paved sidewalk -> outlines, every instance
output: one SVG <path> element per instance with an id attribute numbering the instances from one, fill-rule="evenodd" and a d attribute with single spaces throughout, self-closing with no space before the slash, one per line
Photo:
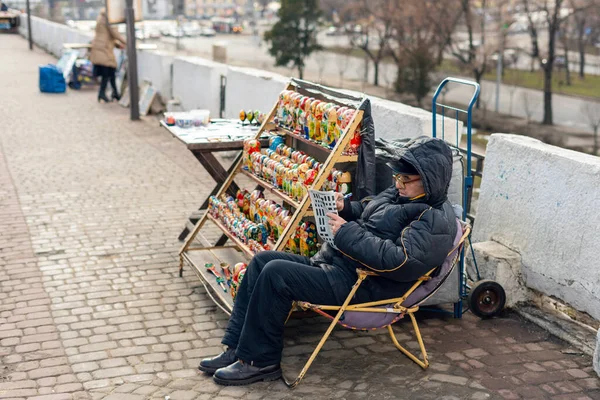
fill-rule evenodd
<path id="1" fill-rule="evenodd" d="M 229 399 L 335 398 L 346 399 L 517 399 L 521 398 L 600 399 L 600 381 L 591 369 L 591 359 L 568 350 L 568 346 L 511 314 L 496 320 L 481 321 L 468 314 L 461 321 L 423 315 L 422 328 L 432 365 L 424 372 L 394 349 L 384 332 L 336 331 L 298 389 L 290 391 L 279 381 L 238 388 L 219 387 L 196 369 L 200 358 L 217 353 L 227 317 L 211 303 L 194 274 L 188 270 L 181 279 L 177 275 L 177 237 L 188 214 L 197 208 L 214 184 L 190 153 L 150 118 L 135 123 L 128 120 L 128 111 L 115 104 L 97 104 L 95 91 L 70 91 L 65 95 L 40 94 L 37 88 L 37 65 L 56 61 L 39 50 L 29 53 L 25 39 L 4 34 L 0 41 L 0 109 L 3 118 L 0 127 L 0 398 L 71 399 Z M 285 363 L 288 371 L 298 371 L 326 327 L 320 318 L 293 320 L 286 332 Z M 416 345 L 405 322 L 395 327 L 413 349 Z"/>

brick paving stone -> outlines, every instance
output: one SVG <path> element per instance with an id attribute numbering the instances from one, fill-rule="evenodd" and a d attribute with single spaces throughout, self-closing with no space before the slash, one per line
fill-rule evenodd
<path id="1" fill-rule="evenodd" d="M 479 348 L 474 348 L 476 349 L 472 349 L 466 350 L 463 352 L 467 357 L 472 358 L 478 358 L 489 355 L 489 353 L 484 350 Z"/>
<path id="2" fill-rule="evenodd" d="M 508 400 L 519 399 L 520 397 L 518 394 L 511 390 L 506 389 L 502 389 L 497 392 L 505 399 Z"/>
<path id="3" fill-rule="evenodd" d="M 498 319 L 480 320 L 467 312 L 460 321 L 422 313 L 419 317 L 432 367 L 424 372 L 393 348 L 385 331 L 362 333 L 336 329 L 299 387 L 292 392 L 281 382 L 260 383 L 244 388 L 227 388 L 216 385 L 210 377 L 196 371 L 199 359 L 219 353 L 227 317 L 214 306 L 192 271 L 186 268 L 183 278 L 177 277 L 179 243 L 177 237 L 189 212 L 195 210 L 212 188 L 212 181 L 189 151 L 157 126 L 154 116 L 132 123 L 127 110 L 112 104 L 96 104 L 94 90 L 71 91 L 59 97 L 39 94 L 36 66 L 56 61 L 38 49 L 30 53 L 23 38 L 5 35 L 0 42 L 0 51 L 8 56 L 0 67 L 0 108 L 8 117 L 0 131 L 0 249 L 0 333 L 0 385 L 15 385 L 0 397 L 88 400 L 93 399 L 173 399 L 228 399 L 397 398 L 390 385 L 406 388 L 407 399 L 439 399 L 560 398 L 600 398 L 600 381 L 591 370 L 591 358 L 561 353 L 569 346 L 509 313 Z M 285 338 L 284 364 L 290 373 L 299 371 L 328 323 L 322 318 L 291 320 Z M 405 320 L 395 327 L 400 341 L 413 350 L 418 346 Z M 210 237 L 219 238 L 214 227 Z"/>
<path id="4" fill-rule="evenodd" d="M 465 385 L 468 381 L 468 379 L 464 377 L 450 375 L 444 374 L 435 374 L 430 377 L 431 381 L 432 380 L 460 385 Z"/>

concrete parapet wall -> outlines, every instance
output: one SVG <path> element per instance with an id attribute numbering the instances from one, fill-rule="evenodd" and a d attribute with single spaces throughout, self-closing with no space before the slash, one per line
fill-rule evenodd
<path id="1" fill-rule="evenodd" d="M 178 57 L 173 60 L 173 96 L 181 101 L 181 104 L 185 110 L 196 109 L 209 109 L 212 117 L 218 117 L 220 108 L 220 75 L 227 75 L 227 66 L 223 64 L 217 63 L 198 57 Z"/>
<path id="2" fill-rule="evenodd" d="M 281 75 L 265 71 L 249 68 L 229 67 L 227 73 L 226 112 L 226 116 L 230 118 L 237 117 L 241 109 L 247 110 L 250 109 L 259 110 L 264 113 L 269 113 L 274 105 L 280 93 L 285 87 L 289 79 Z"/>
<path id="3" fill-rule="evenodd" d="M 89 43 L 93 38 L 93 33 L 89 33 L 74 29 L 62 24 L 55 23 L 44 19 L 32 16 L 31 18 L 32 26 L 32 37 L 35 44 L 43 48 L 50 53 L 58 57 L 62 54 L 63 46 L 64 43 Z M 20 17 L 20 22 L 19 33 L 26 38 L 28 34 L 27 19 L 27 15 L 23 13 Z"/>
<path id="4" fill-rule="evenodd" d="M 521 272 L 522 264 L 521 256 L 516 252 L 496 242 L 492 241 L 473 243 L 473 248 L 477 265 L 482 278 L 493 280 L 502 285 L 506 293 L 506 307 L 512 307 L 529 299 L 529 294 L 526 288 L 523 284 L 522 271 Z M 470 271 L 474 271 L 474 264 L 472 255 L 467 251 L 466 256 L 467 265 Z"/>
<path id="5" fill-rule="evenodd" d="M 174 57 L 167 53 L 148 51 L 143 51 L 137 50 L 138 66 L 138 77 L 140 81 L 147 80 L 151 82 L 153 87 L 157 89 L 164 103 L 165 103 L 171 98 L 172 88 L 171 70 Z"/>
<path id="6" fill-rule="evenodd" d="M 549 296 L 555 296 L 579 310 L 587 313 L 596 319 L 600 319 L 600 266 L 598 238 L 600 234 L 600 198 L 598 190 L 600 182 L 600 158 L 544 144 L 537 140 L 520 136 L 501 134 L 493 134 L 487 149 L 486 160 L 473 236 L 474 242 L 495 241 L 520 254 L 522 262 L 522 274 L 526 285 Z"/>
<path id="7" fill-rule="evenodd" d="M 593 359 L 593 366 L 595 371 L 598 375 L 600 378 L 600 329 L 597 334 L 597 341 L 596 348 Z"/>

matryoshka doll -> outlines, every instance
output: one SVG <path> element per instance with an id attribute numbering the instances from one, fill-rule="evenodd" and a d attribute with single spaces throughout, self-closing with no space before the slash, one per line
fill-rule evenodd
<path id="1" fill-rule="evenodd" d="M 256 212 L 256 203 L 260 198 L 264 198 L 264 193 L 257 189 L 251 193 L 250 197 L 249 218 L 253 218 Z"/>
<path id="2" fill-rule="evenodd" d="M 304 256 L 311 257 L 315 253 L 311 254 L 314 250 L 316 246 L 316 227 L 314 223 L 307 221 L 302 224 L 300 228 L 300 238 L 299 240 L 300 254 Z"/>
<path id="3" fill-rule="evenodd" d="M 273 220 L 271 225 L 272 233 L 271 231 L 272 236 L 271 239 L 275 242 L 277 241 L 279 237 L 280 227 L 282 219 L 282 214 L 284 209 L 282 207 L 278 207 L 274 212 L 273 216 Z"/>
<path id="4" fill-rule="evenodd" d="M 310 112 L 308 117 L 309 137 L 307 137 L 311 140 L 315 140 L 315 136 L 317 127 L 317 109 L 322 102 L 320 100 L 316 100 L 312 102 L 311 103 Z"/>
<path id="5" fill-rule="evenodd" d="M 309 138 L 309 114 L 310 116 L 312 102 L 314 101 L 314 98 L 307 98 L 303 105 L 303 118 L 301 136 L 302 136 L 307 139 Z"/>
<path id="6" fill-rule="evenodd" d="M 250 212 L 250 202 L 251 194 L 247 191 L 246 190 L 244 194 L 243 205 L 241 209 L 243 213 L 246 217 L 248 217 Z"/>
<path id="7" fill-rule="evenodd" d="M 334 191 L 337 192 L 339 191 L 339 177 L 341 176 L 342 172 L 340 171 L 336 171 L 332 173 L 332 183 L 331 181 L 332 189 L 330 189 Z"/>
<path id="8" fill-rule="evenodd" d="M 290 93 L 292 93 L 288 90 L 285 90 L 281 93 L 283 93 L 282 105 L 281 110 L 281 114 L 279 122 L 280 127 L 281 126 L 285 126 L 286 121 L 287 121 L 289 102 Z"/>
<path id="9" fill-rule="evenodd" d="M 320 140 L 320 144 L 324 146 L 327 146 L 326 142 L 328 125 L 329 111 L 334 105 L 331 103 L 325 103 L 325 105 L 322 110 L 323 110 L 320 127 L 320 136 L 319 134 Z"/>
<path id="10" fill-rule="evenodd" d="M 295 197 L 297 200 L 301 200 L 306 192 L 305 184 L 306 178 L 306 173 L 310 168 L 308 164 L 307 163 L 303 163 L 301 164 L 300 164 L 297 171 L 298 171 L 298 181 L 297 192 L 295 193 Z"/>
<path id="11" fill-rule="evenodd" d="M 320 103 L 319 103 L 315 110 L 315 128 L 314 135 L 312 139 L 317 142 L 321 143 L 323 139 L 323 135 L 322 137 L 323 132 L 321 128 L 324 112 L 324 110 L 328 103 L 324 103 L 322 102 Z"/>
<path id="12" fill-rule="evenodd" d="M 277 123 L 283 121 L 284 111 L 284 106 L 285 100 L 284 102 L 285 96 L 285 92 L 288 90 L 283 90 L 279 95 L 276 117 L 277 117 Z"/>
<path id="13" fill-rule="evenodd" d="M 269 138 L 269 149 L 276 151 L 279 145 L 284 144 L 284 138 L 280 136 L 276 135 L 274 135 Z"/>
<path id="14" fill-rule="evenodd" d="M 333 149 L 337 141 L 337 127 L 338 113 L 339 107 L 335 106 L 329 109 L 327 113 L 328 117 L 327 120 L 327 130 L 325 139 L 325 143 L 329 148 Z"/>
<path id="15" fill-rule="evenodd" d="M 302 102 L 305 101 L 306 97 L 298 93 L 296 97 L 295 96 L 294 123 L 294 133 L 299 135 L 301 132 L 302 120 L 304 111 L 302 109 Z"/>
<path id="16" fill-rule="evenodd" d="M 288 248 L 290 253 L 299 254 L 300 250 L 300 242 L 301 228 L 301 224 L 299 224 L 294 231 L 288 241 Z"/>
<path id="17" fill-rule="evenodd" d="M 281 237 L 285 229 L 290 222 L 292 217 L 289 212 L 289 210 L 283 210 L 281 214 L 281 221 L 279 225 L 278 226 L 279 231 L 278 233 L 278 237 Z"/>
<path id="18" fill-rule="evenodd" d="M 251 165 L 252 161 L 251 159 L 251 155 L 256 152 L 260 152 L 261 148 L 260 143 L 258 140 L 254 139 L 246 139 L 244 142 L 243 147 L 244 153 L 246 157 L 246 164 L 248 167 L 248 169 L 251 169 Z"/>
<path id="19" fill-rule="evenodd" d="M 296 111 L 297 105 L 296 107 L 297 100 L 300 95 L 296 92 L 292 92 L 290 96 L 289 107 L 289 113 L 287 119 L 287 125 L 290 130 L 293 130 L 294 128 L 296 116 Z"/>
<path id="20" fill-rule="evenodd" d="M 337 113 L 336 131 L 335 136 L 336 134 L 336 141 L 340 139 L 343 135 L 344 123 L 344 115 L 348 110 L 349 108 L 344 106 L 339 109 Z"/>
<path id="21" fill-rule="evenodd" d="M 306 172 L 306 177 L 304 181 L 304 184 L 307 189 L 311 187 L 315 180 L 317 176 L 317 174 L 316 170 L 312 169 L 308 169 Z"/>
<path id="22" fill-rule="evenodd" d="M 245 273 L 247 265 L 244 263 L 237 263 L 233 268 L 232 276 L 231 293 L 232 296 L 234 300 L 235 300 L 237 293 L 237 291 L 241 283 L 241 281 Z"/>
<path id="23" fill-rule="evenodd" d="M 342 113 L 341 109 L 338 115 L 338 124 L 337 128 L 338 132 L 337 133 L 339 139 L 343 136 L 349 121 L 348 117 L 349 113 L 353 113 L 353 110 L 346 108 Z"/>
<path id="24" fill-rule="evenodd" d="M 282 163 L 278 163 L 276 167 L 275 185 L 278 189 L 282 189 L 283 187 L 283 180 L 284 176 L 285 168 Z"/>
<path id="25" fill-rule="evenodd" d="M 292 170 L 292 181 L 290 197 L 291 197 L 296 200 L 298 200 L 297 194 L 298 196 L 299 191 L 301 191 L 300 187 L 301 185 L 299 181 L 298 169 L 296 168 Z"/>
<path id="26" fill-rule="evenodd" d="M 257 226 L 257 236 L 256 240 L 260 245 L 265 246 L 267 243 L 268 235 L 268 231 L 264 224 L 260 223 Z"/>
<path id="27" fill-rule="evenodd" d="M 360 124 L 355 131 L 346 149 L 346 153 L 351 154 L 358 154 L 358 151 L 360 146 L 362 142 L 361 129 Z"/>
<path id="28" fill-rule="evenodd" d="M 344 196 L 349 194 L 352 193 L 352 177 L 350 173 L 351 172 L 346 171 L 338 175 L 337 183 L 338 185 L 338 191 L 344 195 Z"/>

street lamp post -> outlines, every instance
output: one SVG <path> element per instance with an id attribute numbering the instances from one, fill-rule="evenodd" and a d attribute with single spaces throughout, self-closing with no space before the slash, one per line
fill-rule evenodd
<path id="1" fill-rule="evenodd" d="M 125 11 L 126 19 L 127 39 L 128 77 L 130 100 L 130 120 L 139 120 L 139 95 L 137 69 L 136 39 L 135 34 L 135 19 L 133 7 L 133 0 L 126 0 L 126 7 Z"/>
<path id="2" fill-rule="evenodd" d="M 27 21 L 28 36 L 29 48 L 31 50 L 33 50 L 32 32 L 31 25 L 31 15 L 30 4 L 30 0 L 26 0 Z"/>

